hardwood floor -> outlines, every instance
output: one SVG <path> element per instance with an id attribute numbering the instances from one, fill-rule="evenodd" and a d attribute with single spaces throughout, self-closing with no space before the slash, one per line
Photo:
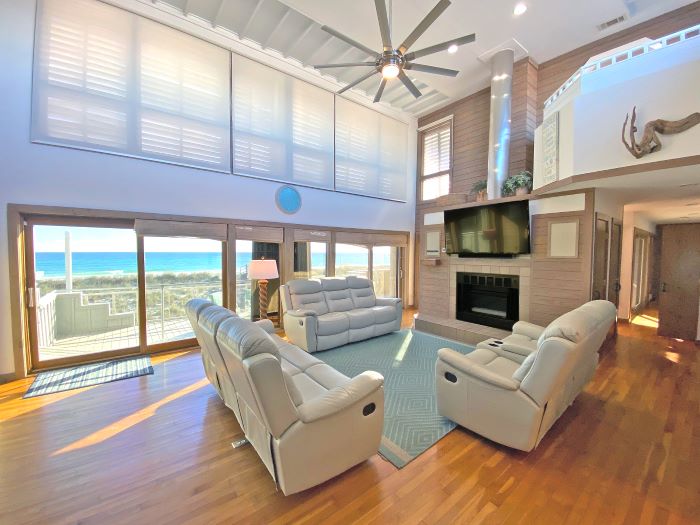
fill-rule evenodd
<path id="1" fill-rule="evenodd" d="M 650 326 L 621 324 L 617 341 L 603 349 L 596 378 L 555 425 L 537 449 L 529 454 L 509 450 L 458 428 L 400 471 L 378 456 L 321 486 L 288 498 L 279 493 L 251 446 L 234 450 L 229 443 L 243 437 L 233 414 L 225 408 L 205 379 L 198 351 L 154 357 L 155 375 L 26 400 L 20 399 L 32 379 L 0 385 L 0 524 L 95 523 L 405 523 L 697 523 L 700 512 L 700 350 L 695 344 L 657 337 Z"/>

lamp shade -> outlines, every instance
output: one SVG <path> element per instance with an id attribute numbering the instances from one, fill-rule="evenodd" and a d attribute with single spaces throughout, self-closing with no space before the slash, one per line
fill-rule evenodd
<path id="1" fill-rule="evenodd" d="M 272 259 L 263 259 L 259 260 L 253 260 L 249 263 L 248 270 L 248 278 L 258 280 L 267 279 L 274 279 L 279 277 L 276 261 Z"/>

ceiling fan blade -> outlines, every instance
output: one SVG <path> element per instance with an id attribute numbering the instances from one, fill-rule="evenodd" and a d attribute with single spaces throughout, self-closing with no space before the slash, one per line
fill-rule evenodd
<path id="1" fill-rule="evenodd" d="M 387 80 L 383 77 L 380 83 L 380 84 L 373 101 L 375 103 L 379 102 L 382 96 Z"/>
<path id="2" fill-rule="evenodd" d="M 321 29 L 332 35 L 361 50 L 372 56 L 377 56 L 377 52 L 362 44 L 356 41 L 351 38 L 344 35 L 329 27 L 324 25 Z"/>
<path id="3" fill-rule="evenodd" d="M 401 71 L 398 76 L 402 82 L 415 98 L 419 98 L 422 94 L 412 81 L 407 77 L 403 71 Z"/>
<path id="4" fill-rule="evenodd" d="M 404 55 L 405 60 L 409 61 L 448 49 L 452 45 L 456 45 L 458 46 L 469 43 L 474 42 L 476 38 L 475 33 L 454 39 L 438 44 L 413 52 Z"/>
<path id="5" fill-rule="evenodd" d="M 440 0 L 435 6 L 416 27 L 404 41 L 399 48 L 400 53 L 404 53 L 413 44 L 444 11 L 451 4 L 450 0 Z"/>
<path id="6" fill-rule="evenodd" d="M 372 75 L 377 74 L 377 70 L 372 70 L 372 71 L 366 74 L 347 85 L 345 86 L 337 92 L 337 94 L 341 94 L 346 91 L 359 84 L 365 80 L 371 77 Z"/>
<path id="7" fill-rule="evenodd" d="M 386 0 L 375 0 L 375 4 L 379 25 L 384 51 L 392 50 L 393 49 L 390 36 L 390 29 L 386 6 Z"/>
<path id="8" fill-rule="evenodd" d="M 316 69 L 330 68 L 343 67 L 369 66 L 376 66 L 376 62 L 355 62 L 353 63 L 342 63 L 330 64 L 314 65 L 313 67 Z"/>
<path id="9" fill-rule="evenodd" d="M 454 77 L 458 75 L 459 71 L 451 69 L 427 65 L 412 63 L 408 63 L 404 65 L 404 69 L 406 69 L 428 73 L 441 75 L 446 76 Z"/>

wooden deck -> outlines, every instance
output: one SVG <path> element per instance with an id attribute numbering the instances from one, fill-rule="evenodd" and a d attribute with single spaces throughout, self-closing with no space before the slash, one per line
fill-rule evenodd
<path id="1" fill-rule="evenodd" d="M 223 405 L 205 378 L 198 352 L 154 356 L 155 375 L 26 400 L 20 399 L 32 379 L 0 385 L 0 524 L 219 523 L 511 523 L 566 524 L 651 523 L 657 524 L 698 523 L 700 510 L 700 349 L 695 344 L 656 337 L 654 328 L 642 324 L 620 325 L 618 340 L 601 351 L 601 363 L 594 380 L 556 424 L 536 450 L 529 454 L 512 451 L 458 428 L 400 471 L 378 456 L 319 487 L 288 498 L 279 493 L 252 447 L 233 449 L 229 443 L 243 437 L 233 414 Z"/>

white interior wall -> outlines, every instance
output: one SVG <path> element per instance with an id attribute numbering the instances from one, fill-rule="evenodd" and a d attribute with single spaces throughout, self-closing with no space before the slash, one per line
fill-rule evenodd
<path id="1" fill-rule="evenodd" d="M 14 372 L 11 339 L 7 222 L 7 203 L 48 205 L 286 222 L 341 227 L 413 231 L 415 214 L 416 124 L 412 119 L 408 130 L 407 202 L 401 203 L 307 188 L 299 188 L 303 202 L 302 209 L 290 218 L 275 207 L 274 198 L 278 183 L 117 156 L 30 143 L 30 107 L 35 1 L 0 0 L 0 94 L 0 156 L 3 160 L 0 172 L 0 375 Z M 409 268 L 409 283 L 413 270 Z"/>
<path id="2" fill-rule="evenodd" d="M 625 208 L 623 216 L 623 230 L 621 260 L 620 283 L 620 296 L 618 310 L 618 317 L 622 319 L 630 319 L 631 313 L 632 277 L 634 242 L 634 230 L 637 228 L 655 235 L 656 225 L 641 214 Z"/>

